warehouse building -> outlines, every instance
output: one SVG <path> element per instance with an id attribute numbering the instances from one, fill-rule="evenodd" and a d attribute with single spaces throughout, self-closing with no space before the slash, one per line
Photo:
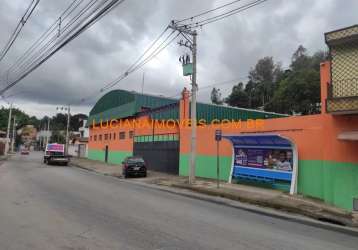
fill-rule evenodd
<path id="1" fill-rule="evenodd" d="M 187 154 L 180 154 L 180 148 L 184 146 L 190 138 L 183 138 L 184 131 L 190 130 L 189 124 L 184 124 L 189 121 L 190 104 L 189 101 L 189 91 L 183 90 L 183 98 L 179 100 L 157 96 L 143 94 L 122 90 L 113 90 L 105 95 L 99 100 L 91 111 L 89 119 L 90 131 L 89 149 L 88 156 L 91 159 L 99 160 L 119 165 L 126 156 L 135 155 L 139 155 L 144 157 L 150 169 L 160 171 L 177 174 L 184 171 L 179 169 L 179 165 L 183 168 L 187 168 Z M 257 119 L 263 119 L 283 117 L 284 115 L 260 111 L 222 106 L 210 104 L 198 103 L 197 108 L 197 112 L 198 120 L 209 124 L 225 120 L 227 121 L 243 121 Z M 201 161 L 198 165 L 207 168 L 213 168 L 216 166 L 207 166 L 207 161 Z M 198 159 L 206 158 L 199 154 Z"/>
<path id="2" fill-rule="evenodd" d="M 224 181 L 262 185 L 286 190 L 293 194 L 297 193 L 320 199 L 325 202 L 350 211 L 358 209 L 358 73 L 358 25 L 327 33 L 326 42 L 330 49 L 330 60 L 321 64 L 321 114 L 304 116 L 287 116 L 267 112 L 199 103 L 197 107 L 198 128 L 197 133 L 197 143 L 196 176 L 207 178 L 217 178 L 216 160 L 218 156 L 220 167 L 220 179 Z M 90 113 L 89 122 L 90 127 L 89 158 L 119 164 L 128 155 L 142 155 L 147 162 L 149 169 L 187 176 L 189 167 L 191 128 L 188 123 L 190 111 L 189 93 L 185 88 L 179 100 L 119 90 L 115 90 L 108 93 L 99 100 Z M 215 135 L 218 129 L 223 133 L 218 150 Z"/>

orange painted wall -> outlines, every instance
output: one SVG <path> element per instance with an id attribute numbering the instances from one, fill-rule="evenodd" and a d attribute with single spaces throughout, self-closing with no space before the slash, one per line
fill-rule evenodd
<path id="1" fill-rule="evenodd" d="M 126 128 L 103 128 L 97 127 L 99 128 L 90 128 L 90 132 L 89 149 L 104 150 L 105 146 L 108 145 L 110 151 L 132 151 L 133 147 L 133 139 L 129 138 L 129 131 L 133 130 L 132 129 Z M 119 140 L 119 133 L 121 132 L 125 132 L 126 136 L 124 140 Z M 103 135 L 111 133 L 112 135 L 111 140 L 109 139 L 105 140 Z M 94 136 L 97 135 L 97 141 L 94 141 Z M 100 142 L 99 138 L 99 135 L 102 135 L 102 139 Z M 114 138 L 113 134 L 116 134 L 115 139 Z"/>
<path id="2" fill-rule="evenodd" d="M 281 135 L 290 139 L 297 145 L 300 160 L 326 160 L 344 162 L 358 162 L 358 142 L 348 141 L 341 141 L 337 139 L 339 133 L 346 131 L 358 130 L 358 116 L 334 116 L 325 113 L 325 100 L 327 97 L 327 87 L 330 81 L 330 66 L 329 62 L 321 63 L 321 82 L 322 114 L 305 116 L 296 116 L 281 118 L 261 120 L 258 126 L 249 126 L 247 122 L 242 122 L 240 129 L 234 124 L 226 124 L 221 127 L 217 125 L 198 126 L 197 131 L 197 154 L 202 155 L 216 155 L 215 130 L 221 128 L 224 135 L 231 135 L 243 133 L 272 133 Z M 90 135 L 89 148 L 103 150 L 105 145 L 109 145 L 109 150 L 122 151 L 133 151 L 133 140 L 127 136 L 130 130 L 134 131 L 135 135 L 149 135 L 153 134 L 153 129 L 150 125 L 142 128 L 137 127 L 107 128 L 98 129 L 90 128 Z M 190 153 L 191 131 L 190 127 L 169 127 L 154 126 L 154 134 L 180 133 L 180 153 Z M 180 103 L 180 119 L 189 119 L 189 92 L 184 89 Z M 223 140 L 220 145 L 220 154 L 223 156 L 232 156 L 232 146 L 229 141 Z M 105 134 L 107 133 L 116 133 L 116 140 L 109 140 L 105 141 L 103 136 L 102 141 L 93 141 L 94 135 Z M 122 131 L 126 132 L 126 140 L 118 140 L 118 134 Z M 139 121 L 147 121 L 149 125 L 151 122 L 148 116 L 138 118 Z"/>
<path id="3" fill-rule="evenodd" d="M 247 122 L 242 122 L 241 128 L 236 128 L 232 123 L 229 129 L 230 124 L 226 124 L 222 126 L 214 125 L 210 125 L 203 127 L 198 127 L 197 134 L 197 153 L 204 155 L 216 155 L 215 130 L 221 127 L 223 135 L 238 135 L 241 133 L 272 133 L 281 135 L 290 139 L 297 145 L 300 160 L 326 160 L 333 161 L 358 163 L 358 142 L 337 140 L 337 136 L 341 133 L 347 131 L 358 130 L 358 115 L 342 116 L 333 116 L 325 113 L 325 101 L 327 97 L 327 87 L 330 81 L 330 62 L 321 63 L 321 84 L 322 114 L 303 116 L 294 116 L 285 118 L 281 118 L 262 120 L 264 126 L 257 126 L 252 128 Z M 180 135 L 181 143 L 180 147 L 181 153 L 190 153 L 190 137 L 191 135 L 190 128 L 181 129 Z M 225 140 L 221 142 L 220 150 L 220 154 L 224 156 L 228 156 L 232 155 L 232 144 Z"/>
<path id="4" fill-rule="evenodd" d="M 155 125 L 153 131 L 152 121 L 148 116 L 144 116 L 136 119 L 136 121 L 143 125 L 135 126 L 139 123 L 133 123 L 133 118 L 128 119 L 128 123 L 122 123 L 122 126 L 115 122 L 111 128 L 110 123 L 107 128 L 107 122 L 103 120 L 102 127 L 97 123 L 95 127 L 91 126 L 89 132 L 90 137 L 89 144 L 89 149 L 104 150 L 106 145 L 110 146 L 109 147 L 109 151 L 133 151 L 133 138 L 129 138 L 129 132 L 133 131 L 135 135 L 147 135 L 158 134 L 163 134 L 180 133 L 177 125 L 171 123 L 167 126 L 159 122 Z M 125 132 L 125 139 L 119 140 L 119 132 Z M 112 134 L 111 139 L 104 140 L 104 134 Z M 102 141 L 99 140 L 99 135 L 102 135 Z M 97 135 L 97 139 L 98 140 L 94 141 L 94 136 Z M 114 138 L 113 134 L 116 134 Z"/>
<path id="5" fill-rule="evenodd" d="M 326 160 L 344 162 L 358 162 L 358 142 L 348 141 L 342 141 L 337 139 L 338 134 L 345 131 L 354 130 L 358 130 L 358 116 L 345 116 L 335 117 L 325 114 L 323 115 L 299 116 L 264 120 L 264 128 L 252 129 L 245 128 L 246 122 L 242 123 L 242 129 L 221 127 L 223 135 L 238 135 L 241 133 L 272 133 L 281 135 L 292 140 L 298 147 L 299 158 L 303 160 Z M 221 126 L 207 126 L 203 128 L 198 127 L 197 134 L 197 153 L 205 155 L 216 155 L 215 132 Z M 191 134 L 190 129 L 181 129 L 181 153 L 190 153 L 190 138 Z M 232 153 L 232 146 L 230 142 L 223 140 L 220 145 L 221 148 L 220 153 L 224 156 L 230 156 Z"/>

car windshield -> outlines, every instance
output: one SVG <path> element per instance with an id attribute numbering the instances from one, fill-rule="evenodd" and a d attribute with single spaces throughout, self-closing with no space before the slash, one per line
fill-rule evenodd
<path id="1" fill-rule="evenodd" d="M 144 163 L 144 160 L 142 158 L 136 157 L 138 158 L 128 158 L 127 161 L 129 163 Z"/>

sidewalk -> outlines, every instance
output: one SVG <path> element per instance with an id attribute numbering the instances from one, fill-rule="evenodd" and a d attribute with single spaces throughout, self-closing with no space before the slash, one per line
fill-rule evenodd
<path id="1" fill-rule="evenodd" d="M 287 212 L 299 214 L 325 222 L 330 222 L 340 225 L 344 225 L 352 227 L 358 227 L 358 216 L 344 210 L 326 204 L 318 200 L 306 198 L 299 195 L 291 196 L 281 191 L 261 188 L 257 187 L 236 184 L 220 183 L 219 190 L 215 181 L 197 178 L 195 185 L 189 185 L 187 181 L 187 177 L 176 176 L 158 172 L 148 171 L 148 178 L 131 178 L 130 181 L 176 188 L 189 190 L 208 195 L 225 198 L 264 207 L 268 207 Z M 102 162 L 85 159 L 72 158 L 70 164 L 75 166 L 106 175 L 121 177 L 121 167 L 118 165 L 106 164 Z"/>
<path id="2" fill-rule="evenodd" d="M 9 156 L 1 155 L 0 156 L 0 165 L 9 158 Z"/>
<path id="3" fill-rule="evenodd" d="M 110 164 L 106 164 L 102 162 L 98 161 L 90 160 L 83 158 L 78 158 L 74 157 L 70 159 L 70 165 L 72 165 L 81 168 L 91 171 L 92 171 L 106 175 L 109 175 L 117 177 L 121 177 L 122 175 L 122 171 L 119 165 Z"/>

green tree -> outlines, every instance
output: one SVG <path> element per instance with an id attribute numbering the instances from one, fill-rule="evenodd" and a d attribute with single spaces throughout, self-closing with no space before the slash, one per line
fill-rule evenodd
<path id="1" fill-rule="evenodd" d="M 320 113 L 320 63 L 326 59 L 326 53 L 319 51 L 311 56 L 307 54 L 307 51 L 301 44 L 293 54 L 290 69 L 285 72 L 284 73 L 276 91 L 275 92 L 272 100 L 265 105 L 265 110 L 288 114 L 299 113 L 302 115 Z"/>
<path id="2" fill-rule="evenodd" d="M 220 89 L 214 87 L 211 92 L 211 99 L 212 103 L 219 105 L 222 105 L 223 103 L 223 101 L 221 95 Z"/>
<path id="3" fill-rule="evenodd" d="M 66 140 L 64 135 L 62 131 L 58 130 L 52 130 L 52 135 L 50 139 L 50 143 L 54 143 L 65 144 L 65 142 Z"/>
<path id="4" fill-rule="evenodd" d="M 57 113 L 56 115 L 51 118 L 51 130 L 66 130 L 67 124 L 67 114 Z M 43 121 L 47 123 L 47 120 Z"/>
<path id="5" fill-rule="evenodd" d="M 249 97 L 249 103 L 251 108 L 256 108 L 264 106 L 268 102 L 270 101 L 277 86 L 277 83 L 282 73 L 281 65 L 274 62 L 273 57 L 264 57 L 258 61 L 254 68 L 250 70 L 248 78 L 250 79 L 245 89 L 246 92 Z"/>
<path id="6" fill-rule="evenodd" d="M 20 128 L 25 125 L 33 125 L 37 128 L 39 125 L 39 121 L 36 117 L 32 116 L 31 117 L 24 112 L 19 109 L 15 108 L 13 108 L 12 113 L 12 118 L 16 116 L 16 119 L 17 127 Z M 0 112 L 0 130 L 6 131 L 7 129 L 9 112 L 9 108 L 1 107 Z"/>
<path id="7" fill-rule="evenodd" d="M 83 120 L 89 119 L 88 118 L 88 116 L 84 114 L 82 114 L 78 113 L 80 114 L 76 114 L 72 116 L 71 115 L 70 122 L 70 130 L 73 131 L 78 131 L 78 129 L 82 126 L 83 122 Z"/>
<path id="8" fill-rule="evenodd" d="M 244 88 L 244 84 L 241 82 L 240 82 L 232 88 L 232 90 L 229 96 L 225 99 L 225 103 L 226 103 L 231 106 L 246 108 L 249 107 L 249 97 Z"/>

